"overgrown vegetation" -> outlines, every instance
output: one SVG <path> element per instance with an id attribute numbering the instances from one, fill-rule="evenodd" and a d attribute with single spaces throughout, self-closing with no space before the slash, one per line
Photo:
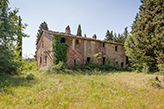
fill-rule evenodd
<path id="1" fill-rule="evenodd" d="M 106 71 L 104 70 L 109 71 L 121 71 L 126 70 L 128 69 L 124 69 L 120 67 L 118 67 L 120 66 L 116 63 L 115 58 L 110 58 L 110 56 L 107 57 L 107 62 L 103 65 L 99 65 L 98 63 L 99 59 L 103 58 L 99 55 L 101 55 L 101 52 L 97 53 L 96 53 L 92 58 L 90 62 L 86 62 L 83 68 L 82 69 L 92 70 L 96 69 L 98 70 L 102 70 Z"/>
<path id="2" fill-rule="evenodd" d="M 1 108 L 61 108 L 93 108 L 97 109 L 104 108 L 124 108 L 122 109 L 129 108 L 164 108 L 163 100 L 164 94 L 164 90 L 162 84 L 154 80 L 155 75 L 146 74 L 126 73 L 115 72 L 111 73 L 96 70 L 88 71 L 77 71 L 69 70 L 67 74 L 62 73 L 60 74 L 56 74 L 37 71 L 24 72 L 20 75 L 15 76 L 7 75 L 0 75 L 0 102 Z M 27 76 L 32 74 L 34 75 L 35 79 L 26 79 L 34 76 Z M 159 77 L 161 81 L 163 77 Z"/>
<path id="3" fill-rule="evenodd" d="M 129 34 L 127 29 L 129 28 L 127 27 L 125 27 L 125 29 L 123 33 L 122 34 L 118 33 L 119 34 L 114 33 L 112 29 L 112 31 L 107 30 L 105 37 L 104 41 L 105 40 L 108 41 L 112 41 L 120 43 L 123 43 L 124 45 L 124 43 L 127 38 Z"/>
<path id="4" fill-rule="evenodd" d="M 59 63 L 59 61 L 66 63 L 67 61 L 67 54 L 68 44 L 66 43 L 61 43 L 61 35 L 59 34 L 54 34 L 53 37 L 54 38 L 52 46 L 53 48 L 53 52 L 54 60 L 53 61 L 55 65 Z"/>
<path id="5" fill-rule="evenodd" d="M 19 68 L 22 64 L 21 63 L 21 55 L 22 49 L 21 51 L 22 44 L 21 46 L 22 37 L 27 37 L 29 36 L 25 34 L 21 31 L 24 30 L 26 28 L 27 24 L 24 25 L 21 23 L 22 19 L 17 15 L 18 11 L 17 7 L 15 10 L 11 11 L 8 5 L 9 3 L 9 1 L 7 0 L 1 0 L 0 3 L 0 52 L 0 72 L 2 72 L 10 74 L 14 72 L 17 72 Z"/>
<path id="6" fill-rule="evenodd" d="M 142 5 L 140 6 L 139 10 L 140 10 L 138 14 L 137 14 L 132 26 L 132 35 L 130 35 L 127 39 L 125 43 L 126 54 L 129 58 L 129 60 L 134 68 L 139 70 L 138 66 L 140 63 L 140 65 L 144 63 L 150 68 L 147 69 L 151 72 L 159 71 L 158 70 L 158 64 L 164 64 L 164 34 L 163 30 L 164 26 L 164 20 L 160 20 L 163 19 L 164 19 L 164 5 L 163 0 L 141 0 Z"/>
<path id="7" fill-rule="evenodd" d="M 21 69 L 19 70 L 26 70 L 28 71 L 32 70 L 37 69 L 37 63 L 35 59 L 30 60 L 25 58 L 26 59 L 22 59 L 22 64 L 19 68 Z"/>

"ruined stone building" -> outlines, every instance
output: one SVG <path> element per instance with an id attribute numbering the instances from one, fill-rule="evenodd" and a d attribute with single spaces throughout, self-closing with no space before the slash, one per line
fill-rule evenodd
<path id="1" fill-rule="evenodd" d="M 67 26 L 65 30 L 65 33 L 52 31 L 47 30 L 43 30 L 41 31 L 36 44 L 37 46 L 37 66 L 40 67 L 46 66 L 50 64 L 53 64 L 53 58 L 52 45 L 53 39 L 52 35 L 58 33 L 60 33 L 62 38 L 61 41 L 61 43 L 67 43 L 69 46 L 67 52 L 67 67 L 70 68 L 74 66 L 76 64 L 80 67 L 82 67 L 85 63 L 86 61 L 90 61 L 92 56 L 93 56 L 97 53 L 101 52 L 100 56 L 102 57 L 98 60 L 97 64 L 105 64 L 107 61 L 107 57 L 109 56 L 112 58 L 116 58 L 116 63 L 118 63 L 120 67 L 126 68 L 125 67 L 126 61 L 126 57 L 125 52 L 124 45 L 119 43 L 99 40 L 95 39 L 97 38 L 95 34 L 94 34 L 92 38 L 88 38 L 74 35 L 71 34 L 71 31 L 69 26 Z"/>

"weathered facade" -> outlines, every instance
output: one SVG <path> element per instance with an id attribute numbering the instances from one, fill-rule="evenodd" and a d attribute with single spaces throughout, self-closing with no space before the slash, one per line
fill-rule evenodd
<path id="1" fill-rule="evenodd" d="M 80 67 L 82 67 L 84 65 L 86 61 L 90 61 L 92 56 L 93 56 L 97 53 L 101 52 L 100 56 L 103 57 L 98 60 L 97 64 L 104 64 L 106 61 L 107 63 L 107 57 L 109 56 L 112 58 L 116 58 L 116 62 L 120 65 L 118 66 L 125 68 L 126 61 L 126 57 L 125 52 L 124 45 L 119 43 L 114 42 L 110 42 L 98 40 L 96 39 L 96 35 L 94 34 L 92 38 L 87 38 L 79 36 L 72 35 L 70 32 L 70 28 L 68 25 L 64 33 L 61 33 L 62 39 L 62 41 L 68 44 L 69 46 L 67 52 L 67 67 L 70 68 L 74 66 L 76 64 Z M 53 39 L 52 35 L 60 32 L 49 31 L 47 30 L 42 30 L 36 44 L 37 46 L 37 65 L 38 67 L 42 67 L 51 64 L 53 64 L 53 58 L 52 45 Z"/>

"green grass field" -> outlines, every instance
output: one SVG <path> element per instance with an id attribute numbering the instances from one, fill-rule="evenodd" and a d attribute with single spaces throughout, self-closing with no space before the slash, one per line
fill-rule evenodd
<path id="1" fill-rule="evenodd" d="M 98 71 L 93 71 L 90 76 L 86 71 L 84 75 L 79 73 L 65 74 L 55 74 L 51 73 L 51 74 L 39 71 L 31 71 L 29 72 L 22 72 L 22 74 L 17 76 L 3 75 L 0 76 L 0 108 L 15 109 L 25 108 L 32 109 L 52 108 L 53 109 L 63 108 L 76 109 L 91 109 L 89 108 L 96 109 L 122 108 L 147 109 L 147 108 L 154 109 L 158 108 L 160 109 L 164 108 L 164 90 L 163 85 L 155 81 L 154 80 L 155 75 L 147 74 L 141 74 L 124 72 L 120 73 L 118 72 L 114 73 L 110 73 Z M 27 80 L 26 77 L 30 73 L 34 74 L 35 78 L 34 80 Z M 162 80 L 164 78 L 161 76 L 158 77 Z"/>

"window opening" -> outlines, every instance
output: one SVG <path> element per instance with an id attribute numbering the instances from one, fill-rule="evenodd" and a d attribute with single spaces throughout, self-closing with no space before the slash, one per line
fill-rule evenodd
<path id="1" fill-rule="evenodd" d="M 76 65 L 76 59 L 74 59 L 74 65 Z"/>
<path id="2" fill-rule="evenodd" d="M 42 40 L 42 48 L 44 48 L 44 42 Z"/>
<path id="3" fill-rule="evenodd" d="M 105 47 L 105 43 L 103 43 L 103 47 Z"/>
<path id="4" fill-rule="evenodd" d="M 40 57 L 40 65 L 42 62 L 42 57 Z"/>
<path id="5" fill-rule="evenodd" d="M 45 63 L 47 66 L 47 56 L 45 56 Z"/>
<path id="6" fill-rule="evenodd" d="M 80 43 L 78 42 L 80 41 L 76 40 L 76 44 Z"/>
<path id="7" fill-rule="evenodd" d="M 121 66 L 123 69 L 124 66 L 124 62 L 121 62 Z"/>
<path id="8" fill-rule="evenodd" d="M 87 57 L 87 62 L 90 62 L 91 58 L 89 57 Z"/>
<path id="9" fill-rule="evenodd" d="M 118 49 L 117 45 L 116 47 L 115 45 L 115 51 L 119 50 Z"/>
<path id="10" fill-rule="evenodd" d="M 66 43 L 66 38 L 61 38 L 61 43 Z"/>
<path id="11" fill-rule="evenodd" d="M 87 41 L 87 45 L 90 45 L 90 41 Z"/>
<path id="12" fill-rule="evenodd" d="M 103 65 L 105 65 L 105 57 L 103 57 Z"/>

